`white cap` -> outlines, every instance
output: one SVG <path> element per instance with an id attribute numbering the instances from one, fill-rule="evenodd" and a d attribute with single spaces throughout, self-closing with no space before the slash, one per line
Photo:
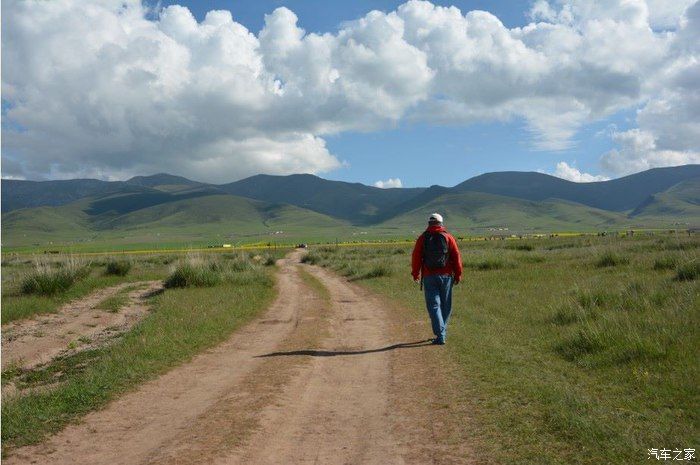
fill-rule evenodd
<path id="1" fill-rule="evenodd" d="M 438 213 L 435 213 L 431 214 L 428 221 L 430 222 L 432 221 L 436 221 L 440 223 L 443 223 L 443 216 Z"/>

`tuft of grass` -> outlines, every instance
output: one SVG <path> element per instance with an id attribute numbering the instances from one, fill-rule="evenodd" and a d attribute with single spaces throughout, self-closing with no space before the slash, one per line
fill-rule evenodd
<path id="1" fill-rule="evenodd" d="M 541 263 L 546 261 L 546 257 L 541 255 L 538 255 L 529 254 L 525 255 L 520 255 L 517 259 L 522 262 L 525 263 Z"/>
<path id="2" fill-rule="evenodd" d="M 546 247 L 546 250 L 560 250 L 574 248 L 582 247 L 584 246 L 578 243 L 569 242 L 567 243 L 562 243 L 551 245 Z"/>
<path id="3" fill-rule="evenodd" d="M 146 263 L 157 265 L 169 265 L 176 261 L 176 257 L 172 255 L 165 256 L 159 255 L 146 258 L 143 261 Z"/>
<path id="4" fill-rule="evenodd" d="M 603 351 L 604 345 L 598 333 L 590 330 L 579 329 L 574 335 L 561 342 L 555 346 L 555 351 L 566 360 L 572 362 L 579 360 L 584 356 Z"/>
<path id="5" fill-rule="evenodd" d="M 512 264 L 507 263 L 503 260 L 499 258 L 487 258 L 474 262 L 470 262 L 464 263 L 464 267 L 470 268 L 475 270 L 484 271 L 495 270 L 502 269 L 508 267 L 512 267 Z"/>
<path id="6" fill-rule="evenodd" d="M 128 274 L 132 267 L 131 261 L 125 260 L 110 260 L 106 265 L 105 273 L 108 275 L 125 276 Z"/>
<path id="7" fill-rule="evenodd" d="M 370 279 L 380 277 L 386 276 L 390 276 L 393 272 L 391 268 L 386 264 L 381 263 L 373 266 L 368 270 L 364 273 L 354 278 L 354 280 Z"/>
<path id="8" fill-rule="evenodd" d="M 174 266 L 170 274 L 164 281 L 164 288 L 211 287 L 224 282 L 243 284 L 257 280 L 269 281 L 268 275 L 263 271 L 263 267 L 248 256 L 240 254 L 231 254 L 224 260 L 216 260 L 195 255 L 181 261 Z"/>
<path id="9" fill-rule="evenodd" d="M 308 252 L 300 259 L 301 263 L 305 263 L 313 265 L 319 264 L 321 260 L 321 256 L 313 252 Z"/>
<path id="10" fill-rule="evenodd" d="M 689 242 L 671 242 L 673 243 L 666 242 L 664 247 L 666 250 L 670 250 L 674 251 L 679 250 L 691 250 L 700 247 L 699 243 L 695 241 Z"/>
<path id="11" fill-rule="evenodd" d="M 562 326 L 570 325 L 570 324 L 581 321 L 585 318 L 585 315 L 580 307 L 573 305 L 562 305 L 554 314 L 550 320 L 555 324 Z"/>
<path id="12" fill-rule="evenodd" d="M 679 265 L 676 270 L 676 274 L 675 279 L 678 281 L 689 281 L 697 279 L 700 275 L 700 261 L 692 261 Z"/>
<path id="13" fill-rule="evenodd" d="M 600 290 L 587 290 L 585 291 L 576 291 L 564 305 L 560 306 L 551 318 L 552 323 L 562 326 L 569 325 L 576 322 L 580 323 L 592 321 L 597 318 L 602 308 L 614 305 L 616 298 L 613 294 Z"/>
<path id="14" fill-rule="evenodd" d="M 192 263 L 184 262 L 177 265 L 168 277 L 164 280 L 164 288 L 209 287 L 214 286 L 222 282 L 222 276 L 220 271 L 210 264 L 202 263 Z"/>
<path id="15" fill-rule="evenodd" d="M 334 271 L 339 273 L 345 277 L 351 278 L 358 275 L 359 271 L 358 271 L 357 267 L 353 266 L 346 262 L 343 262 L 333 267 Z"/>
<path id="16" fill-rule="evenodd" d="M 662 341 L 647 338 L 622 326 L 622 323 L 609 320 L 602 324 L 597 325 L 587 324 L 577 330 L 573 335 L 566 338 L 555 345 L 555 351 L 564 359 L 582 367 L 599 369 L 614 366 L 628 365 L 635 362 L 648 362 L 657 361 L 666 357 L 667 353 Z"/>
<path id="17" fill-rule="evenodd" d="M 229 254 L 224 254 L 223 258 L 227 260 L 225 264 L 219 262 L 213 261 L 208 262 L 215 271 L 220 271 L 224 269 L 227 269 L 231 271 L 246 271 L 252 269 L 254 266 L 254 261 L 259 261 L 258 255 L 253 253 L 247 255 L 239 253 L 233 253 Z M 197 260 L 201 261 L 201 259 L 195 259 L 195 263 Z"/>
<path id="18" fill-rule="evenodd" d="M 604 253 L 596 260 L 595 265 L 600 268 L 605 267 L 612 267 L 629 263 L 629 259 L 628 258 L 615 253 L 611 251 L 608 251 Z"/>
<path id="19" fill-rule="evenodd" d="M 517 244 L 509 246 L 508 247 L 509 249 L 523 251 L 532 251 L 535 249 L 534 245 L 526 243 L 519 243 L 521 244 Z"/>
<path id="20" fill-rule="evenodd" d="M 576 293 L 575 300 L 581 308 L 588 309 L 599 307 L 603 307 L 614 303 L 615 299 L 614 295 L 604 290 L 595 290 L 591 291 L 581 291 Z"/>
<path id="21" fill-rule="evenodd" d="M 54 268 L 47 264 L 37 262 L 35 268 L 26 274 L 22 279 L 20 286 L 20 292 L 25 295 L 39 295 L 50 296 L 67 291 L 76 282 L 88 276 L 90 271 L 89 267 L 83 264 L 76 262 L 68 262 L 66 265 L 59 268 Z"/>
<path id="22" fill-rule="evenodd" d="M 676 269 L 678 262 L 675 256 L 665 256 L 655 259 L 653 267 L 654 270 L 665 270 Z"/>

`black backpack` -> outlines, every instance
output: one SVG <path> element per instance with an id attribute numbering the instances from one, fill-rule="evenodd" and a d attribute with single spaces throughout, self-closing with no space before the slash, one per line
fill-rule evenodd
<path id="1" fill-rule="evenodd" d="M 444 234 L 437 232 L 431 232 L 427 231 L 424 233 L 423 256 L 423 264 L 429 269 L 437 269 L 446 267 L 449 259 L 449 252 L 447 239 Z"/>

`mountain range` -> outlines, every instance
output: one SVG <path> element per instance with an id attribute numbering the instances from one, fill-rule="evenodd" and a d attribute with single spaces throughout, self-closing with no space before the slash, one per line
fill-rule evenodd
<path id="1" fill-rule="evenodd" d="M 494 229 L 516 233 L 641 228 L 697 227 L 700 223 L 700 164 L 675 167 L 657 168 L 609 181 L 586 183 L 576 183 L 538 172 L 495 172 L 473 177 L 453 187 L 403 188 L 382 189 L 362 184 L 328 180 L 309 174 L 282 176 L 258 175 L 227 184 L 213 185 L 167 174 L 134 177 L 126 181 L 104 181 L 92 179 L 45 181 L 2 180 L 2 232 L 4 247 L 55 244 L 87 244 L 104 242 L 131 244 L 193 242 L 212 243 L 266 240 L 271 236 L 310 240 L 359 236 L 411 236 L 423 227 L 429 213 L 438 211 L 444 214 L 447 226 L 458 234 L 484 233 Z"/>

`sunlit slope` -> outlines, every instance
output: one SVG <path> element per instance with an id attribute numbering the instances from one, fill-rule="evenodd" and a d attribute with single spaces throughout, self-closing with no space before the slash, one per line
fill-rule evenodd
<path id="1" fill-rule="evenodd" d="M 654 218 L 660 220 L 672 220 L 686 223 L 700 227 L 700 177 L 680 183 L 665 191 L 651 196 L 631 213 L 631 216 L 641 219 Z"/>
<path id="2" fill-rule="evenodd" d="M 2 236 L 3 246 L 35 243 L 40 242 L 62 241 L 77 237 L 89 237 L 92 233 L 89 218 L 77 205 L 72 204 L 67 206 L 55 207 L 41 207 L 16 210 L 2 215 Z"/>
<path id="3" fill-rule="evenodd" d="M 267 203 L 225 194 L 180 196 L 166 194 L 163 198 L 150 193 L 145 195 L 119 195 L 100 198 L 86 199 L 59 207 L 45 207 L 19 210 L 3 215 L 3 243 L 7 246 L 73 242 L 137 240 L 146 242 L 222 240 L 226 238 L 233 240 L 254 236 L 264 237 L 271 234 L 315 234 L 319 231 L 331 232 L 341 228 L 346 229 L 347 225 L 343 222 L 315 212 L 288 205 Z"/>
<path id="4" fill-rule="evenodd" d="M 206 184 L 190 180 L 180 176 L 176 176 L 165 173 L 161 173 L 149 176 L 136 176 L 131 178 L 126 182 L 131 185 L 146 187 L 167 192 L 179 192 L 188 190 L 194 188 L 207 186 Z"/>
<path id="5" fill-rule="evenodd" d="M 423 228 L 430 213 L 437 211 L 443 214 L 448 228 L 467 230 L 489 228 L 505 228 L 516 231 L 541 231 L 592 230 L 619 227 L 631 222 L 622 214 L 616 213 L 561 200 L 549 200 L 538 202 L 476 192 L 445 194 L 430 201 L 426 204 L 409 212 L 384 222 L 379 226 L 406 229 Z"/>
<path id="6" fill-rule="evenodd" d="M 100 223 L 102 229 L 135 229 L 139 228 L 158 229 L 172 228 L 202 230 L 228 228 L 240 233 L 249 233 L 278 228 L 293 228 L 297 229 L 330 228 L 341 226 L 342 222 L 321 214 L 289 205 L 268 203 L 224 194 L 218 194 L 170 202 L 138 210 Z"/>

